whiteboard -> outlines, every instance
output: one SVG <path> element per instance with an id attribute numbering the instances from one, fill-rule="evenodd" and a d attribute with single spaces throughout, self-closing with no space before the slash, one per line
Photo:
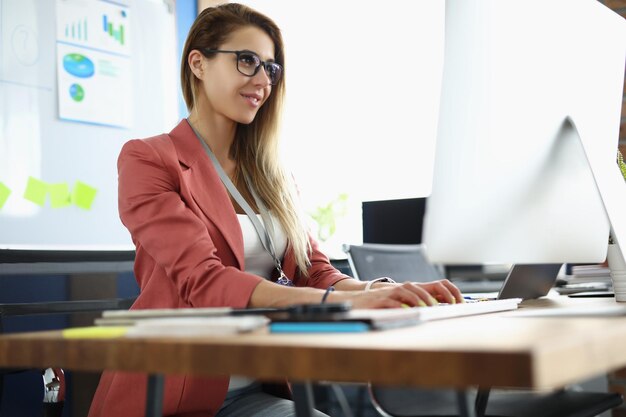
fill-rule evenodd
<path id="1" fill-rule="evenodd" d="M 130 139 L 146 137 L 170 131 L 178 120 L 178 69 L 174 2 L 161 0 L 0 0 L 0 204 L 0 249 L 67 250 L 129 250 L 134 248 L 129 235 L 119 219 L 117 207 L 117 158 L 122 145 Z M 77 78 L 79 87 L 68 88 L 66 60 L 74 51 L 89 59 L 94 66 L 90 80 Z M 79 107 L 87 102 L 98 94 L 98 102 L 91 101 L 89 111 L 81 113 Z M 118 42 L 117 49 L 105 46 L 109 42 Z M 38 181 L 45 185 L 43 193 L 36 186 Z M 117 83 L 110 78 L 117 77 L 126 81 Z M 33 190 L 40 192 L 39 197 L 33 199 Z M 126 19 L 116 23 L 114 17 Z M 59 195 L 68 197 L 59 201 Z"/>

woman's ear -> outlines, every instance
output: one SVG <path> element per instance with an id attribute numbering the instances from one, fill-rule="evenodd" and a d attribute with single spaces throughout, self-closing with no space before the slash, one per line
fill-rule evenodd
<path id="1" fill-rule="evenodd" d="M 204 72 L 203 65 L 203 55 L 197 50 L 192 50 L 188 56 L 188 64 L 191 70 L 196 77 L 201 80 L 203 76 Z"/>

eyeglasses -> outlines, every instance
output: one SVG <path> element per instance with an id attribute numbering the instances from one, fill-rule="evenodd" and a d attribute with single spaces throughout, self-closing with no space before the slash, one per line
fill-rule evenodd
<path id="1" fill-rule="evenodd" d="M 258 55 L 253 52 L 244 50 L 238 51 L 211 49 L 206 48 L 202 50 L 205 54 L 216 53 L 231 53 L 237 55 L 237 70 L 242 74 L 251 77 L 257 74 L 260 68 L 263 67 L 272 85 L 276 85 L 280 80 L 282 76 L 283 68 L 280 64 L 270 61 L 262 61 Z"/>

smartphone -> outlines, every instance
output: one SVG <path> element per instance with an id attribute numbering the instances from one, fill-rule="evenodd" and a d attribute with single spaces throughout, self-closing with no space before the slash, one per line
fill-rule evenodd
<path id="1" fill-rule="evenodd" d="M 347 312 L 351 310 L 351 303 L 347 302 L 342 303 L 305 304 L 292 305 L 286 308 L 285 311 L 276 313 L 268 316 L 272 321 L 334 321 L 339 320 L 344 317 Z"/>

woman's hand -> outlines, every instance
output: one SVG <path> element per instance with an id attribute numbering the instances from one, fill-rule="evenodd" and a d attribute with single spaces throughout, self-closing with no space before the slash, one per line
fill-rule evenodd
<path id="1" fill-rule="evenodd" d="M 422 283 L 412 283 L 415 285 L 420 286 L 439 302 L 455 304 L 456 303 L 463 303 L 464 299 L 460 290 L 453 283 L 446 279 L 442 279 L 440 280 Z"/>
<path id="2" fill-rule="evenodd" d="M 328 302 L 340 302 L 347 301 L 351 302 L 353 308 L 397 308 L 405 306 L 413 307 L 420 306 L 430 306 L 438 304 L 439 302 L 454 303 L 462 303 L 463 299 L 460 290 L 449 281 L 445 279 L 436 281 L 423 283 L 407 282 L 399 284 L 382 283 L 369 291 L 336 291 L 328 296 Z"/>

